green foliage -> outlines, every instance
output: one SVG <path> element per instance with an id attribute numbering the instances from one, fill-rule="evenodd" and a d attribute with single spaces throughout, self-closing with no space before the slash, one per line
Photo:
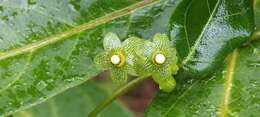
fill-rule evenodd
<path id="1" fill-rule="evenodd" d="M 15 112 L 14 117 L 86 117 L 95 106 L 101 101 L 109 95 L 109 93 L 103 89 L 106 87 L 101 87 L 96 85 L 96 82 L 92 82 L 90 81 L 88 82 L 83 84 L 77 87 L 70 89 L 67 91 L 50 99 L 45 102 L 30 109 L 16 113 Z M 109 106 L 109 107 L 99 114 L 99 117 L 123 117 L 121 116 L 128 117 L 132 117 L 133 115 L 129 112 L 121 105 L 118 103 L 114 103 Z"/>
<path id="2" fill-rule="evenodd" d="M 171 24 L 172 27 L 171 34 L 176 39 L 175 44 L 180 58 L 183 62 L 184 66 L 184 72 L 180 74 L 176 77 L 177 85 L 176 89 L 169 94 L 161 92 L 156 97 L 146 113 L 146 116 L 153 117 L 162 116 L 166 117 L 170 116 L 185 117 L 198 117 L 219 116 L 224 117 L 228 116 L 255 117 L 260 115 L 257 108 L 259 108 L 260 103 L 259 102 L 259 79 L 260 74 L 259 63 L 260 58 L 259 53 L 260 43 L 251 44 L 234 51 L 227 60 L 223 61 L 233 48 L 240 47 L 242 43 L 246 42 L 253 31 L 254 25 L 252 11 L 252 1 L 242 0 L 238 1 L 228 0 L 207 0 L 199 2 L 184 0 L 176 10 L 171 19 L 172 23 Z M 197 76 L 207 76 L 198 78 Z M 215 75 L 207 75 L 211 73 Z"/>
<path id="3" fill-rule="evenodd" d="M 237 50 L 230 56 L 226 62 L 225 66 L 218 70 L 216 72 L 213 76 L 199 79 L 191 77 L 187 77 L 179 75 L 176 80 L 177 80 L 178 84 L 175 90 L 169 94 L 167 93 L 160 92 L 155 99 L 146 113 L 146 116 L 151 117 L 166 116 L 164 117 L 172 116 L 185 117 L 183 116 L 196 117 L 200 117 L 219 116 L 226 117 L 224 116 L 239 117 L 237 116 L 246 117 L 256 117 L 260 116 L 259 108 L 260 106 L 260 87 L 259 89 L 260 82 L 259 77 L 260 79 L 260 43 L 258 42 L 251 45 Z"/>
<path id="4" fill-rule="evenodd" d="M 98 74 L 99 72 L 95 67 L 93 60 L 95 55 L 100 52 L 102 43 L 101 39 L 108 30 L 112 30 L 116 26 L 123 26 L 127 27 L 129 14 L 135 10 L 151 5 L 155 1 L 140 1 L 102 0 L 84 0 L 71 2 L 68 0 L 63 1 L 43 0 L 32 2 L 34 3 L 18 0 L 10 0 L 6 1 L 0 1 L 1 10 L 0 11 L 0 64 L 0 115 L 2 116 L 11 114 L 17 111 L 31 107 L 45 101 L 50 98 L 70 88 L 78 85 L 88 80 Z M 123 18 L 116 21 L 110 22 L 119 17 Z"/>
<path id="5" fill-rule="evenodd" d="M 187 0 L 182 0 L 178 5 L 176 9 L 173 13 L 171 17 L 170 24 L 170 30 L 171 38 L 174 40 L 177 51 L 179 55 L 180 61 L 183 65 L 184 72 L 193 76 L 202 77 L 210 75 L 223 64 L 223 61 L 228 54 L 235 48 L 240 46 L 248 40 L 254 29 L 253 11 L 253 7 L 252 1 L 248 0 L 239 0 L 239 2 L 236 0 L 203 0 L 199 2 L 195 1 Z"/>
<path id="6" fill-rule="evenodd" d="M 219 88 L 223 86 L 224 81 L 222 77 L 226 70 L 220 71 L 225 58 L 235 48 L 240 47 L 242 43 L 248 41 L 249 37 L 254 30 L 253 11 L 253 2 L 250 0 L 202 0 L 200 1 L 192 0 L 91 0 L 6 0 L 0 0 L 0 110 L 0 116 L 4 116 L 36 105 L 70 88 L 78 85 L 88 80 L 99 73 L 94 64 L 94 56 L 103 51 L 102 46 L 102 40 L 107 32 L 115 32 L 122 41 L 131 37 L 138 37 L 144 39 L 151 39 L 157 33 L 167 33 L 170 38 L 170 42 L 177 50 L 178 61 L 181 67 L 181 71 L 177 76 L 177 89 L 170 94 L 160 93 L 148 111 L 146 115 L 159 115 L 163 113 L 167 116 L 183 115 L 182 114 L 199 116 L 216 115 L 221 99 L 224 92 Z M 257 93 L 259 88 L 253 86 L 258 83 L 259 63 L 255 57 L 253 64 L 256 73 L 249 68 L 250 64 L 237 63 L 236 72 L 233 81 L 239 81 L 232 89 L 231 100 L 228 114 L 235 116 L 240 114 L 244 116 L 259 115 L 254 109 L 259 109 L 259 104 Z M 238 61 L 246 62 L 247 57 L 254 56 L 257 54 L 250 55 L 246 53 L 256 49 L 250 49 L 238 49 Z M 237 74 L 242 75 L 249 78 L 241 79 Z M 252 48 L 258 48 L 258 44 L 254 44 Z M 135 74 L 131 69 L 128 72 Z M 185 109 L 190 111 L 183 113 Z M 132 38 L 127 41 L 131 42 Z M 255 74 L 254 78 L 250 77 Z"/>
<path id="7" fill-rule="evenodd" d="M 258 30 L 259 32 L 260 28 L 260 0 L 254 0 L 254 10 L 255 14 L 254 12 L 255 18 L 256 30 Z"/>

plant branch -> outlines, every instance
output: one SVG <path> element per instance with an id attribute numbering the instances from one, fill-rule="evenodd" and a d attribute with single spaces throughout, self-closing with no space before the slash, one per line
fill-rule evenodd
<path id="1" fill-rule="evenodd" d="M 139 77 L 133 80 L 125 85 L 121 87 L 115 91 L 114 92 L 112 95 L 107 98 L 97 106 L 96 107 L 88 116 L 89 117 L 96 117 L 99 112 L 100 112 L 107 106 L 120 96 L 121 96 L 130 90 L 134 88 L 140 84 L 148 78 L 150 77 L 142 76 L 140 77 Z"/>

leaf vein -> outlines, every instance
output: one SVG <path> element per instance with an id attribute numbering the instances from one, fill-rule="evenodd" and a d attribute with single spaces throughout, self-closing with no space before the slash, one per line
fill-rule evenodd
<path id="1" fill-rule="evenodd" d="M 71 56 L 73 52 L 76 48 L 77 44 L 78 46 L 79 39 L 77 39 L 77 40 L 73 46 L 71 50 L 67 56 L 67 57 L 64 58 L 69 59 Z M 63 62 L 60 68 L 62 69 L 59 69 L 63 72 L 65 72 L 65 71 L 64 67 L 63 67 L 66 62 Z M 59 72 L 56 72 L 53 77 L 54 78 L 58 77 L 56 76 L 59 75 Z"/>
<path id="2" fill-rule="evenodd" d="M 193 47 L 191 48 L 192 50 L 191 51 L 185 59 L 184 58 L 183 65 L 185 65 L 191 58 L 192 60 L 193 55 L 195 52 L 197 47 L 198 47 L 203 35 L 207 28 L 210 23 L 210 22 L 213 18 L 213 17 L 215 14 L 219 5 L 220 5 L 220 1 L 222 0 L 218 0 L 215 6 L 213 11 L 212 12 L 212 13 L 209 18 L 202 31 L 195 43 Z"/>
<path id="3" fill-rule="evenodd" d="M 209 3 L 209 0 L 206 0 L 209 13 L 210 15 L 211 11 Z"/>
<path id="4" fill-rule="evenodd" d="M 228 111 L 228 107 L 230 102 L 229 103 L 230 99 L 229 101 L 231 95 L 232 85 L 233 85 L 234 73 L 235 68 L 236 64 L 236 62 L 238 54 L 238 50 L 236 48 L 233 53 L 232 52 L 231 57 L 228 63 L 227 69 L 227 73 L 225 77 L 226 77 L 225 80 L 226 78 L 225 82 L 224 97 L 223 104 L 220 109 L 220 117 L 226 117 L 226 115 Z"/>
<path id="5" fill-rule="evenodd" d="M 23 70 L 19 73 L 18 72 L 16 78 L 14 78 L 14 80 L 7 84 L 5 88 L 4 86 L 1 90 L 0 88 L 0 93 L 1 93 L 6 90 L 10 87 L 17 81 L 18 81 L 29 67 L 30 61 L 31 63 L 32 55 L 32 51 L 31 54 L 28 55 L 28 59 Z"/>
<path id="6" fill-rule="evenodd" d="M 117 11 L 115 11 L 109 14 L 86 23 L 76 26 L 70 30 L 57 34 L 53 36 L 48 37 L 37 42 L 32 43 L 23 47 L 18 48 L 6 51 L 0 55 L 0 61 L 15 56 L 22 54 L 39 49 L 40 48 L 59 42 L 63 40 L 76 34 L 78 34 L 86 30 L 88 30 L 94 28 L 98 26 L 109 22 L 115 19 L 125 16 L 145 7 L 150 6 L 160 1 L 161 0 L 146 0 L 148 1 L 143 1 L 130 6 Z"/>
<path id="7" fill-rule="evenodd" d="M 184 20 L 184 25 L 185 37 L 187 38 L 185 38 L 188 45 L 189 52 L 190 50 L 191 52 L 191 48 L 188 36 L 187 27 L 187 15 L 190 8 L 193 0 L 188 4 L 187 10 L 185 11 Z"/>
<path id="8" fill-rule="evenodd" d="M 219 17 L 216 18 L 226 18 L 235 16 L 244 14 L 244 12 L 245 14 L 247 10 L 243 10 L 243 11 L 231 14 Z"/>

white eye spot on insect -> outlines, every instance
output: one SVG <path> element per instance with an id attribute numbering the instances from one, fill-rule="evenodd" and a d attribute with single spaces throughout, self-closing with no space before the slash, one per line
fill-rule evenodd
<path id="1" fill-rule="evenodd" d="M 120 64 L 121 60 L 120 56 L 118 55 L 114 55 L 110 57 L 112 58 L 110 59 L 112 64 L 116 65 Z"/>
<path id="2" fill-rule="evenodd" d="M 162 54 L 156 54 L 155 57 L 155 59 L 154 59 L 157 64 L 162 64 L 166 61 L 166 57 Z"/>

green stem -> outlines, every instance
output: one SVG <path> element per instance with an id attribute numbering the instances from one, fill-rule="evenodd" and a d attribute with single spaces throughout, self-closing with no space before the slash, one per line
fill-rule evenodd
<path id="1" fill-rule="evenodd" d="M 89 117 L 96 117 L 98 113 L 102 111 L 105 107 L 111 103 L 120 96 L 121 96 L 133 88 L 134 88 L 138 85 L 140 84 L 148 78 L 150 77 L 142 76 L 140 77 L 139 77 L 128 83 L 115 91 L 114 92 L 112 95 L 107 98 L 97 106 L 96 107 L 88 116 Z"/>

